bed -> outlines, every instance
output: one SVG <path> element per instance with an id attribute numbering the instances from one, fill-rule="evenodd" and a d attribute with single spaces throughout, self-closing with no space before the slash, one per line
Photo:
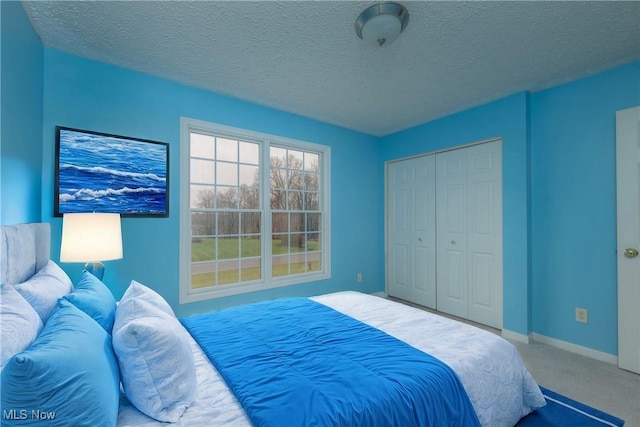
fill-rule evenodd
<path id="1" fill-rule="evenodd" d="M 174 328 L 181 343 L 188 353 L 175 353 L 173 360 L 163 355 L 165 367 L 169 367 L 173 376 L 185 377 L 181 370 L 187 366 L 189 376 L 193 376 L 193 389 L 187 392 L 181 391 L 183 398 L 177 410 L 178 415 L 170 420 L 179 426 L 239 426 L 262 425 L 292 425 L 283 413 L 278 414 L 278 422 L 265 421 L 253 414 L 248 414 L 239 399 L 252 411 L 250 399 L 259 392 L 251 389 L 248 392 L 236 389 L 237 381 L 224 365 L 224 357 L 232 365 L 241 365 L 247 369 L 236 369 L 239 375 L 243 375 L 243 371 L 249 371 L 249 383 L 253 379 L 258 383 L 260 375 L 256 370 L 260 355 L 238 356 L 245 357 L 242 362 L 234 363 L 233 354 L 222 356 L 223 348 L 233 348 L 233 342 L 214 341 L 212 349 L 206 346 L 206 340 L 198 335 L 198 324 L 202 330 L 207 329 L 206 325 L 219 324 L 220 331 L 210 334 L 212 339 L 219 340 L 225 330 L 248 328 L 230 328 L 222 323 L 223 318 L 206 316 L 222 316 L 235 325 L 237 320 L 241 318 L 240 312 L 224 311 L 204 314 L 197 318 L 171 319 L 172 310 L 156 293 L 147 301 L 139 301 L 144 298 L 132 298 L 130 293 L 143 292 L 155 293 L 149 288 L 132 280 L 132 284 L 116 307 L 115 302 L 103 303 L 110 298 L 105 295 L 99 303 L 107 306 L 101 313 L 115 312 L 111 318 L 94 313 L 93 318 L 96 322 L 84 322 L 84 313 L 68 315 L 69 322 L 89 323 L 91 340 L 97 341 L 92 346 L 83 334 L 82 355 L 55 355 L 66 361 L 60 369 L 70 369 L 70 372 L 61 374 L 65 378 L 76 374 L 82 370 L 79 366 L 89 358 L 93 347 L 100 347 L 100 351 L 95 353 L 96 363 L 103 363 L 102 368 L 92 365 L 87 368 L 87 372 L 100 372 L 100 380 L 91 379 L 91 386 L 97 388 L 87 393 L 85 398 L 75 390 L 66 395 L 65 381 L 60 380 L 53 386 L 54 390 L 53 397 L 50 390 L 41 391 L 44 387 L 39 384 L 24 391 L 24 377 L 11 381 L 11 373 L 5 372 L 7 366 L 14 370 L 21 353 L 14 349 L 15 355 L 3 354 L 2 384 L 3 388 L 3 424 L 28 425 L 28 421 L 39 422 L 51 412 L 51 408 L 38 402 L 45 399 L 60 397 L 60 402 L 70 401 L 74 402 L 75 410 L 80 412 L 72 422 L 63 420 L 60 413 L 55 414 L 57 421 L 51 425 L 106 425 L 131 426 L 160 426 L 168 424 L 150 417 L 140 411 L 149 412 L 133 399 L 129 399 L 126 392 L 137 385 L 126 384 L 127 367 L 122 360 L 118 344 L 128 316 L 132 316 L 127 307 L 131 306 L 140 313 L 148 309 L 157 311 L 153 304 L 158 305 L 163 313 L 158 314 L 158 323 L 161 328 Z M 390 352 L 391 345 L 397 345 L 401 351 L 408 351 L 410 358 L 418 358 L 417 362 L 421 364 L 421 357 L 431 357 L 453 373 L 472 409 L 473 415 L 465 418 L 475 418 L 468 423 L 464 420 L 448 420 L 431 416 L 431 425 L 472 425 L 495 426 L 513 426 L 519 419 L 535 409 L 544 405 L 545 401 L 538 386 L 524 366 L 515 347 L 500 337 L 490 332 L 459 322 L 379 297 L 350 291 L 315 296 L 307 299 L 285 299 L 276 301 L 271 304 L 264 303 L 264 308 L 254 305 L 248 306 L 248 310 L 268 309 L 275 304 L 277 313 L 282 317 L 283 303 L 288 307 L 294 305 L 296 310 L 313 310 L 339 317 L 331 318 L 330 323 L 337 323 L 335 319 L 345 320 L 347 325 L 343 329 L 351 333 L 361 327 L 365 333 L 388 340 L 384 351 L 376 350 L 380 353 Z M 6 292 L 13 292 L 10 288 L 29 281 L 30 276 L 39 276 L 41 271 L 51 265 L 49 258 L 50 229 L 48 224 L 23 224 L 16 226 L 3 226 L 0 235 L 0 262 L 3 298 Z M 35 337 L 26 337 L 33 342 L 25 346 L 23 338 L 23 352 L 35 351 L 46 352 L 58 342 L 59 338 L 42 339 L 42 335 L 48 335 L 53 324 L 61 318 L 60 312 L 71 312 L 76 309 L 72 305 L 82 307 L 84 303 L 73 300 L 74 293 L 79 292 L 86 288 L 86 282 L 94 283 L 95 279 L 83 276 L 82 280 L 68 289 L 68 284 L 63 278 L 58 281 L 64 282 L 59 292 L 64 293 L 50 317 L 35 331 Z M 366 423 L 363 413 L 355 414 L 355 418 L 336 418 L 332 415 L 327 418 L 314 418 L 297 424 L 338 425 L 397 425 L 400 418 L 383 419 L 375 413 L 376 407 L 363 410 L 371 417 Z M 290 396 L 305 395 L 300 391 L 287 395 L 284 389 L 273 390 L 273 384 L 279 384 L 272 379 L 270 366 L 267 371 L 267 382 L 271 384 L 272 390 L 267 392 L 275 395 L 273 400 L 260 397 L 257 405 L 272 412 L 274 406 L 268 402 L 277 402 L 278 395 L 284 396 L 281 404 L 276 406 L 285 406 Z M 324 366 L 315 377 L 314 381 L 321 382 L 336 376 L 331 382 L 340 382 L 350 376 L 335 371 Z M 5 330 L 6 320 L 18 314 L 20 322 L 28 318 L 3 304 L 3 353 L 7 334 Z M 11 389 L 23 394 L 30 406 L 18 408 L 14 396 L 7 396 L 7 390 Z M 319 329 L 318 333 L 324 337 L 333 332 L 320 328 L 309 327 L 297 321 L 301 329 L 293 335 L 306 335 L 306 330 Z M 400 399 L 412 401 L 408 404 L 409 411 L 418 412 L 421 404 L 412 397 Z M 362 394 L 366 399 L 375 394 L 374 387 L 369 384 Z M 315 393 L 308 403 L 299 402 L 295 405 L 313 407 L 318 398 Z M 366 373 L 379 365 L 378 355 L 372 356 L 368 354 L 366 358 L 374 357 L 373 365 L 365 368 Z M 404 390 L 409 387 L 401 381 L 393 380 L 394 385 Z M 287 352 L 270 346 L 266 354 Z M 416 424 L 425 424 L 421 417 L 426 414 L 411 414 L 417 419 Z M 322 347 L 339 347 L 331 334 L 329 344 Z M 451 405 L 446 402 L 435 401 L 426 403 L 441 406 Z M 298 361 L 290 363 L 306 363 L 313 358 L 305 356 Z M 112 413 L 106 415 L 94 410 L 97 406 Z M 354 406 L 353 402 L 338 402 L 350 409 Z M 168 388 L 176 388 L 170 381 L 179 381 L 181 378 L 170 380 L 163 378 L 169 382 Z M 86 404 L 88 409 L 84 413 L 76 406 Z M 348 389 L 358 389 L 358 384 L 349 383 Z M 143 392 L 152 387 L 142 381 Z M 356 347 L 367 347 L 368 338 Z M 221 375 L 216 366 L 221 366 L 225 369 Z M 355 339 L 349 336 L 342 340 L 347 342 Z M 441 392 L 437 392 L 432 399 L 438 399 Z M 91 422 L 87 412 L 96 417 Z M 143 328 L 136 331 L 138 339 Z M 310 338 L 317 342 L 320 335 Z M 114 382 L 117 383 L 117 393 L 114 392 Z M 104 330 L 97 327 L 92 323 L 100 324 Z M 289 365 L 283 372 L 292 371 Z M 248 316 L 255 316 L 257 312 L 253 311 Z M 136 380 L 143 381 L 138 373 Z M 109 348 L 104 357 L 104 347 Z M 70 329 L 66 323 L 62 329 Z M 459 408 L 449 412 L 461 412 Z M 244 347 L 256 348 L 255 344 Z M 109 383 L 109 387 L 103 387 L 105 382 Z M 216 357 L 218 352 L 221 353 L 218 361 Z M 4 310 L 15 311 L 5 314 Z M 253 328 L 252 323 L 248 322 L 249 328 Z M 259 325 L 267 321 L 253 323 Z M 300 353 L 299 349 L 290 353 Z M 231 388 L 239 395 L 238 399 Z M 384 409 L 382 413 L 387 414 L 388 410 Z M 77 326 L 80 330 L 86 326 Z M 303 349 L 310 345 L 304 344 Z M 85 307 L 85 313 L 90 313 Z M 113 343 L 113 351 L 110 350 Z M 411 352 L 421 353 L 417 355 Z"/>

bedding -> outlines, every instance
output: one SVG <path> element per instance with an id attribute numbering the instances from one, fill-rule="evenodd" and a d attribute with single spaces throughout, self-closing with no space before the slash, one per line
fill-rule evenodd
<path id="1" fill-rule="evenodd" d="M 540 390 L 525 368 L 515 347 L 497 335 L 456 321 L 374 296 L 351 292 L 342 292 L 309 298 L 314 301 L 383 332 L 439 360 L 454 371 L 466 393 L 480 423 L 484 426 L 513 426 L 521 417 L 545 403 Z M 168 425 L 144 414 L 129 401 L 124 393 L 118 392 L 118 369 L 113 367 L 117 362 L 107 328 L 62 297 L 38 335 L 39 323 L 35 321 L 37 338 L 31 343 L 21 343 L 28 347 L 15 355 L 7 354 L 8 361 L 2 372 L 3 406 L 16 403 L 5 399 L 17 397 L 45 401 L 44 394 L 57 399 L 64 410 L 74 407 L 93 415 L 98 406 L 103 420 L 98 424 L 112 425 L 115 418 L 117 426 L 164 426 Z M 169 306 L 160 295 L 140 284 L 133 282 L 116 310 L 116 324 L 119 310 L 128 299 L 144 302 L 163 312 L 158 321 L 143 321 L 145 328 L 150 327 L 153 332 L 143 332 L 147 340 L 169 320 L 178 324 L 184 333 L 181 346 L 193 357 L 193 367 L 188 369 L 196 377 L 193 400 L 176 421 L 175 426 L 251 426 L 249 417 L 203 350 L 178 322 Z M 2 226 L 0 234 L 0 278 L 3 285 L 14 286 L 29 280 L 49 262 L 49 224 L 22 224 L 17 226 Z M 48 382 L 40 375 L 41 388 L 24 382 L 11 380 L 22 362 L 29 360 L 41 361 L 51 357 L 58 362 L 48 363 L 48 376 L 55 382 Z M 60 379 L 80 372 L 78 385 L 86 381 L 89 387 L 97 387 L 92 394 L 106 403 L 98 403 Z M 87 339 L 64 335 L 67 329 L 84 331 Z M 18 315 L 34 318 L 32 308 L 28 303 Z M 178 367 L 180 355 L 159 365 Z M 98 384 L 93 383 L 89 372 L 100 372 Z M 4 305 L 1 313 L 3 320 L 9 311 Z M 113 393 L 114 389 L 120 400 L 114 404 Z M 99 363 L 91 368 L 86 367 L 86 362 Z M 58 345 L 57 342 L 70 342 L 74 345 Z M 114 326 L 113 335 L 122 328 Z M 23 380 L 35 379 L 28 375 Z M 36 362 L 33 366 L 46 366 Z"/>
<path id="2" fill-rule="evenodd" d="M 349 291 L 318 296 L 309 298 L 383 331 L 441 360 L 455 371 L 464 387 L 475 410 L 481 425 L 490 427 L 513 426 L 522 417 L 536 408 L 544 406 L 545 402 L 539 388 L 523 364 L 518 352 L 512 344 L 494 334 L 457 321 L 375 296 Z M 216 426 L 251 426 L 250 421 L 243 409 L 218 372 L 193 338 L 189 337 L 195 360 L 198 393 L 194 401 L 175 425 L 180 426 L 207 425 Z M 143 416 L 127 400 L 121 400 L 117 426 L 159 427 L 163 424 Z"/>
<path id="3" fill-rule="evenodd" d="M 1 351 L 0 366 L 0 371 L 9 359 L 14 355 L 26 349 L 36 338 L 40 332 L 43 326 L 41 319 L 36 312 L 26 300 L 10 285 L 0 284 L 0 321 L 0 347 Z"/>
<path id="4" fill-rule="evenodd" d="M 141 411 L 158 421 L 176 422 L 195 398 L 196 373 L 187 333 L 175 317 L 170 315 L 143 299 L 130 297 L 119 303 L 113 330 L 113 344 L 121 371 L 123 390 L 131 402 Z"/>
<path id="5" fill-rule="evenodd" d="M 442 362 L 374 328 L 307 298 L 286 298 L 182 318 L 183 323 L 213 362 L 242 405 L 254 426 L 329 426 L 334 425 L 359 426 L 438 426 L 445 420 L 452 426 L 479 426 L 478 420 L 466 394 L 454 372 Z"/>
<path id="6" fill-rule="evenodd" d="M 1 380 L 3 417 L 2 425 L 17 425 L 22 426 L 35 425 L 89 427 L 114 425 L 117 417 L 119 398 L 119 375 L 116 359 L 111 348 L 111 337 L 93 319 L 66 300 L 60 300 L 40 334 L 29 348 L 11 358 L 2 371 Z"/>
<path id="7" fill-rule="evenodd" d="M 83 311 L 91 317 L 103 327 L 107 333 L 111 334 L 115 316 L 116 308 L 116 301 L 111 292 L 102 281 L 92 274 L 86 271 L 84 271 L 79 282 L 74 286 L 74 291 L 62 297 Z"/>
<path id="8" fill-rule="evenodd" d="M 14 286 L 17 291 L 27 300 L 39 315 L 43 323 L 46 323 L 56 304 L 58 299 L 69 293 L 74 289 L 70 279 L 62 269 L 54 262 L 49 260 L 37 273 L 27 280 Z"/>
<path id="9" fill-rule="evenodd" d="M 142 300 L 159 310 L 167 314 L 172 317 L 176 317 L 172 309 L 162 296 L 150 288 L 134 280 L 132 280 L 122 297 L 120 303 L 126 302 L 131 299 Z"/>

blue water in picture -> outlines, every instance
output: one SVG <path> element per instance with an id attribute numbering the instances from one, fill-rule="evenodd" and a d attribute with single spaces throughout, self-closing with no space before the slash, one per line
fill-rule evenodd
<path id="1" fill-rule="evenodd" d="M 59 174 L 59 213 L 100 212 L 127 214 L 162 215 L 167 213 L 167 170 L 168 148 L 166 144 L 147 142 L 93 134 L 65 129 L 60 129 Z"/>

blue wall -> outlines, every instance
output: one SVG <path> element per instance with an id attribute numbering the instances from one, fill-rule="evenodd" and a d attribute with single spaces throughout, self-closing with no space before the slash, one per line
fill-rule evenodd
<path id="1" fill-rule="evenodd" d="M 378 167 L 383 170 L 382 162 L 498 137 L 503 138 L 503 257 L 504 263 L 503 282 L 504 296 L 503 325 L 505 329 L 526 335 L 531 332 L 530 270 L 529 247 L 529 183 L 528 179 L 529 159 L 528 117 L 527 109 L 528 96 L 523 92 L 503 99 L 431 122 L 382 138 L 380 142 L 381 162 Z"/>
<path id="2" fill-rule="evenodd" d="M 371 209 L 383 206 L 383 192 L 360 191 L 371 186 L 382 188 L 383 171 L 378 168 L 377 138 L 279 111 L 259 106 L 128 70 L 44 48 L 44 114 L 42 138 L 44 142 L 42 204 L 42 219 L 53 223 L 52 258 L 58 260 L 62 219 L 52 217 L 54 160 L 54 128 L 59 125 L 167 142 L 170 146 L 170 216 L 166 218 L 123 218 L 124 259 L 107 263 L 105 279 L 117 298 L 133 278 L 158 290 L 180 314 L 185 314 L 235 304 L 287 295 L 307 295 L 349 289 L 371 292 L 384 290 L 383 267 L 378 260 L 384 249 L 382 209 Z M 179 136 L 181 116 L 188 117 L 331 146 L 332 216 L 332 279 L 273 290 L 184 305 L 178 305 L 179 189 Z M 62 264 L 74 280 L 79 276 L 80 264 Z M 356 284 L 357 272 L 363 273 L 363 284 Z"/>
<path id="3" fill-rule="evenodd" d="M 41 221 L 42 135 L 42 110 L 43 50 L 39 37 L 33 29 L 20 3 L 2 1 L 0 5 L 1 15 L 1 64 L 0 147 L 1 156 L 0 175 L 0 223 L 6 224 Z"/>
<path id="4" fill-rule="evenodd" d="M 504 270 L 504 328 L 522 334 L 535 333 L 612 354 L 617 354 L 617 299 L 615 169 L 615 111 L 640 105 L 640 61 L 534 94 L 518 94 L 409 129 L 381 139 L 381 162 L 433 151 L 499 136 L 503 138 Z M 575 322 L 575 307 L 589 309 L 589 324 Z"/>
<path id="5" fill-rule="evenodd" d="M 617 355 L 616 183 L 615 168 L 615 111 L 640 105 L 640 61 L 564 85 L 531 95 L 532 153 L 532 247 L 533 275 L 533 329 L 537 333 Z M 589 309 L 589 324 L 575 322 L 575 307 L 583 307 Z"/>
<path id="6" fill-rule="evenodd" d="M 61 219 L 52 217 L 54 146 L 54 126 L 62 125 L 169 142 L 171 154 L 171 216 L 166 219 L 123 219 L 124 260 L 108 262 L 105 279 L 118 298 L 132 277 L 157 289 L 182 314 L 285 295 L 308 295 L 351 288 L 368 292 L 384 290 L 384 161 L 496 137 L 503 137 L 504 294 L 504 328 L 526 335 L 533 332 L 612 354 L 617 354 L 615 171 L 615 111 L 640 104 L 640 61 L 534 94 L 520 93 L 379 139 L 275 110 L 43 48 L 18 2 L 0 2 L 2 61 L 2 143 L 1 223 L 40 221 L 52 222 L 53 260 L 59 259 Z M 332 146 L 332 275 L 330 280 L 182 306 L 178 304 L 178 237 L 179 117 L 184 116 Z M 589 309 L 589 324 L 577 324 L 573 318 L 576 305 Z M 64 264 L 66 271 L 77 281 L 80 265 Z M 363 272 L 364 284 L 356 284 L 356 272 Z"/>

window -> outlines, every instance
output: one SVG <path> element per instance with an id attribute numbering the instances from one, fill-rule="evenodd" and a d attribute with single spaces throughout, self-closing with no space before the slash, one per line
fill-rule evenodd
<path id="1" fill-rule="evenodd" d="M 330 278 L 330 176 L 330 147 L 299 141 L 183 118 L 181 122 L 181 171 L 180 302 L 184 303 Z"/>

